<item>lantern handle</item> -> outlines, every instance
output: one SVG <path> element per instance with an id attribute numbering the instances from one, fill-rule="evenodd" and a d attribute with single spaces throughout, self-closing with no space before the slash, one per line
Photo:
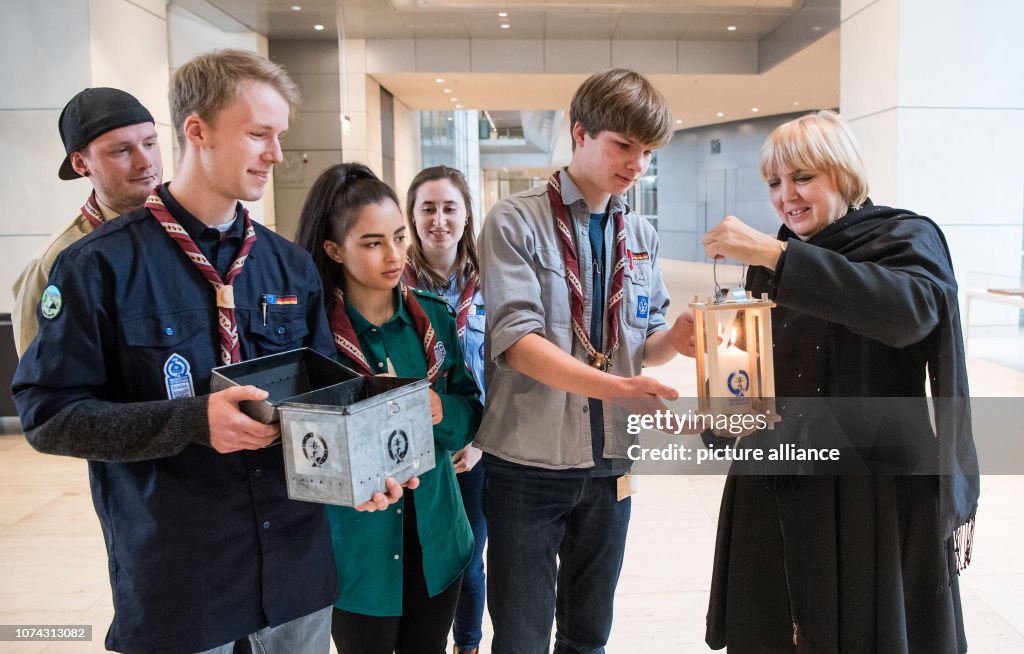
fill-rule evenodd
<path id="1" fill-rule="evenodd" d="M 714 299 L 716 303 L 721 303 L 725 301 L 728 295 L 728 292 L 722 290 L 717 278 L 717 265 L 718 257 L 713 258 Z M 741 262 L 741 276 L 737 288 L 745 288 L 746 269 L 747 267 L 746 263 Z"/>

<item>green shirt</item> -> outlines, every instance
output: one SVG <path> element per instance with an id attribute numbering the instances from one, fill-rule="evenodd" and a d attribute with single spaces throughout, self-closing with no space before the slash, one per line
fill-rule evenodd
<path id="1" fill-rule="evenodd" d="M 444 299 L 419 291 L 413 291 L 445 348 L 445 358 L 441 375 L 432 388 L 441 398 L 444 419 L 434 427 L 435 468 L 420 476 L 420 485 L 415 491 L 417 530 L 423 553 L 423 570 L 429 596 L 440 594 L 461 572 L 470 560 L 474 543 L 451 461 L 452 454 L 472 441 L 480 421 L 482 409 L 476 384 L 466 368 L 457 335 L 455 319 Z M 327 506 L 340 589 L 336 607 L 351 612 L 376 616 L 398 616 L 402 614 L 403 574 L 403 511 L 405 502 L 403 498 L 384 511 L 369 513 L 338 506 Z M 425 378 L 427 365 L 420 338 L 400 296 L 396 290 L 398 308 L 393 316 L 381 326 L 373 325 L 349 304 L 346 309 L 364 355 L 372 368 L 387 372 L 389 360 L 398 377 Z"/>

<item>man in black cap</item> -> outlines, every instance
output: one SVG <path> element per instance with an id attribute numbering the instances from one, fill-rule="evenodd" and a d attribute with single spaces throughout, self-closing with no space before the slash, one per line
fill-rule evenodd
<path id="1" fill-rule="evenodd" d="M 153 115 L 133 96 L 116 88 L 90 88 L 79 93 L 70 100 L 61 113 L 58 126 L 67 155 L 59 168 L 58 176 L 65 181 L 85 176 L 92 182 L 93 190 L 76 218 L 65 228 L 54 234 L 43 253 L 28 264 L 14 284 L 15 304 L 12 317 L 16 347 L 20 358 L 38 331 L 37 312 L 51 268 L 62 251 L 106 221 L 143 206 L 147 197 L 162 180 L 162 162 Z M 44 302 L 43 311 L 53 310 Z"/>

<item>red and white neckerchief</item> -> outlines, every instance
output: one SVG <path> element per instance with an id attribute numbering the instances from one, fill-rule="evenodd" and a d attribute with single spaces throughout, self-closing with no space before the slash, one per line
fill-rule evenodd
<path id="1" fill-rule="evenodd" d="M 461 291 L 458 301 L 458 305 L 454 308 L 456 315 L 457 334 L 460 340 L 464 337 L 464 333 L 468 322 L 469 309 L 472 307 L 472 303 L 476 290 L 476 285 L 470 282 Z M 411 260 L 407 257 L 405 268 L 403 272 L 402 281 L 407 285 L 415 288 L 420 287 L 416 273 Z"/>
<path id="2" fill-rule="evenodd" d="M 256 239 L 256 234 L 247 210 L 243 209 L 244 217 L 244 240 L 240 251 L 223 280 L 186 231 L 167 209 L 158 194 L 148 196 L 145 206 L 157 219 L 170 237 L 175 241 L 190 260 L 213 287 L 216 295 L 220 341 L 221 360 L 224 365 L 240 362 L 240 349 L 237 331 L 233 287 L 233 281 L 241 273 L 247 257 Z"/>
<path id="3" fill-rule="evenodd" d="M 416 298 L 403 282 L 399 286 L 402 300 L 417 332 L 421 340 L 427 364 L 427 378 L 432 385 L 439 376 L 444 363 L 445 355 L 444 344 L 438 340 L 432 324 Z M 344 297 L 340 288 L 334 288 L 334 301 L 330 316 L 330 325 L 336 346 L 340 352 L 356 363 L 363 375 L 370 376 L 377 374 L 371 367 L 360 347 L 359 342 L 345 308 Z"/>
<path id="4" fill-rule="evenodd" d="M 570 290 L 570 307 L 574 333 L 588 355 L 588 361 L 591 366 L 606 371 L 610 366 L 610 360 L 619 345 L 619 314 L 623 298 L 624 272 L 627 257 L 625 244 L 624 211 L 613 212 L 615 236 L 615 254 L 610 293 L 606 308 L 606 320 L 607 348 L 606 353 L 599 352 L 590 341 L 588 330 L 583 324 L 584 302 L 578 262 L 569 215 L 561 197 L 560 174 L 557 170 L 548 179 L 547 192 L 562 243 L 567 282 Z"/>
<path id="5" fill-rule="evenodd" d="M 105 222 L 102 212 L 100 208 L 95 190 L 93 190 L 82 207 L 81 210 L 82 214 L 92 226 L 94 230 L 99 227 Z"/>

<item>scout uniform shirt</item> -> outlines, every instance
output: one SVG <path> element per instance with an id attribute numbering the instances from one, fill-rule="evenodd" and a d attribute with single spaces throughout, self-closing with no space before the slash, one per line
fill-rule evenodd
<path id="1" fill-rule="evenodd" d="M 52 303 L 35 339 L 22 359 L 14 383 L 17 406 L 28 438 L 51 436 L 71 442 L 75 450 L 60 452 L 89 459 L 91 489 L 107 547 L 115 615 L 105 643 L 109 650 L 151 652 L 193 652 L 215 647 L 270 625 L 279 625 L 330 605 L 338 597 L 325 511 L 320 505 L 288 500 L 281 445 L 221 455 L 209 446 L 204 395 L 209 393 L 211 368 L 220 365 L 217 309 L 212 286 L 146 208 L 107 224 L 65 250 L 50 277 Z M 320 279 L 308 253 L 254 223 L 257 238 L 233 287 L 242 360 L 307 346 L 333 356 L 334 347 L 325 316 Z M 215 267 L 223 272 L 237 254 L 243 237 L 242 207 L 225 235 L 204 225 L 177 203 L 164 185 L 159 196 Z M 110 419 L 60 434 L 68 410 L 98 401 L 108 402 Z M 118 430 L 118 404 L 127 411 L 145 408 L 154 415 L 146 430 Z M 173 408 L 193 406 L 190 431 L 166 426 Z M 264 320 L 259 305 L 264 294 L 295 295 L 297 304 L 270 307 Z"/>
<path id="2" fill-rule="evenodd" d="M 423 572 L 430 597 L 440 593 L 458 576 L 470 561 L 474 543 L 451 462 L 452 454 L 471 442 L 478 427 L 482 410 L 476 385 L 466 368 L 458 340 L 454 316 L 443 299 L 411 288 L 437 333 L 438 343 L 443 343 L 445 352 L 441 375 L 432 388 L 442 398 L 443 420 L 433 427 L 435 451 L 435 468 L 420 476 L 420 484 L 414 493 L 417 534 L 422 548 Z M 402 616 L 404 511 L 405 497 L 384 511 L 363 514 L 347 507 L 327 506 L 341 591 L 335 607 L 351 612 L 375 616 Z M 397 309 L 392 317 L 381 326 L 370 323 L 349 303 L 345 308 L 362 351 L 372 369 L 388 372 L 388 361 L 398 377 L 425 378 L 427 370 L 422 343 L 401 299 L 401 294 L 395 290 Z"/>

